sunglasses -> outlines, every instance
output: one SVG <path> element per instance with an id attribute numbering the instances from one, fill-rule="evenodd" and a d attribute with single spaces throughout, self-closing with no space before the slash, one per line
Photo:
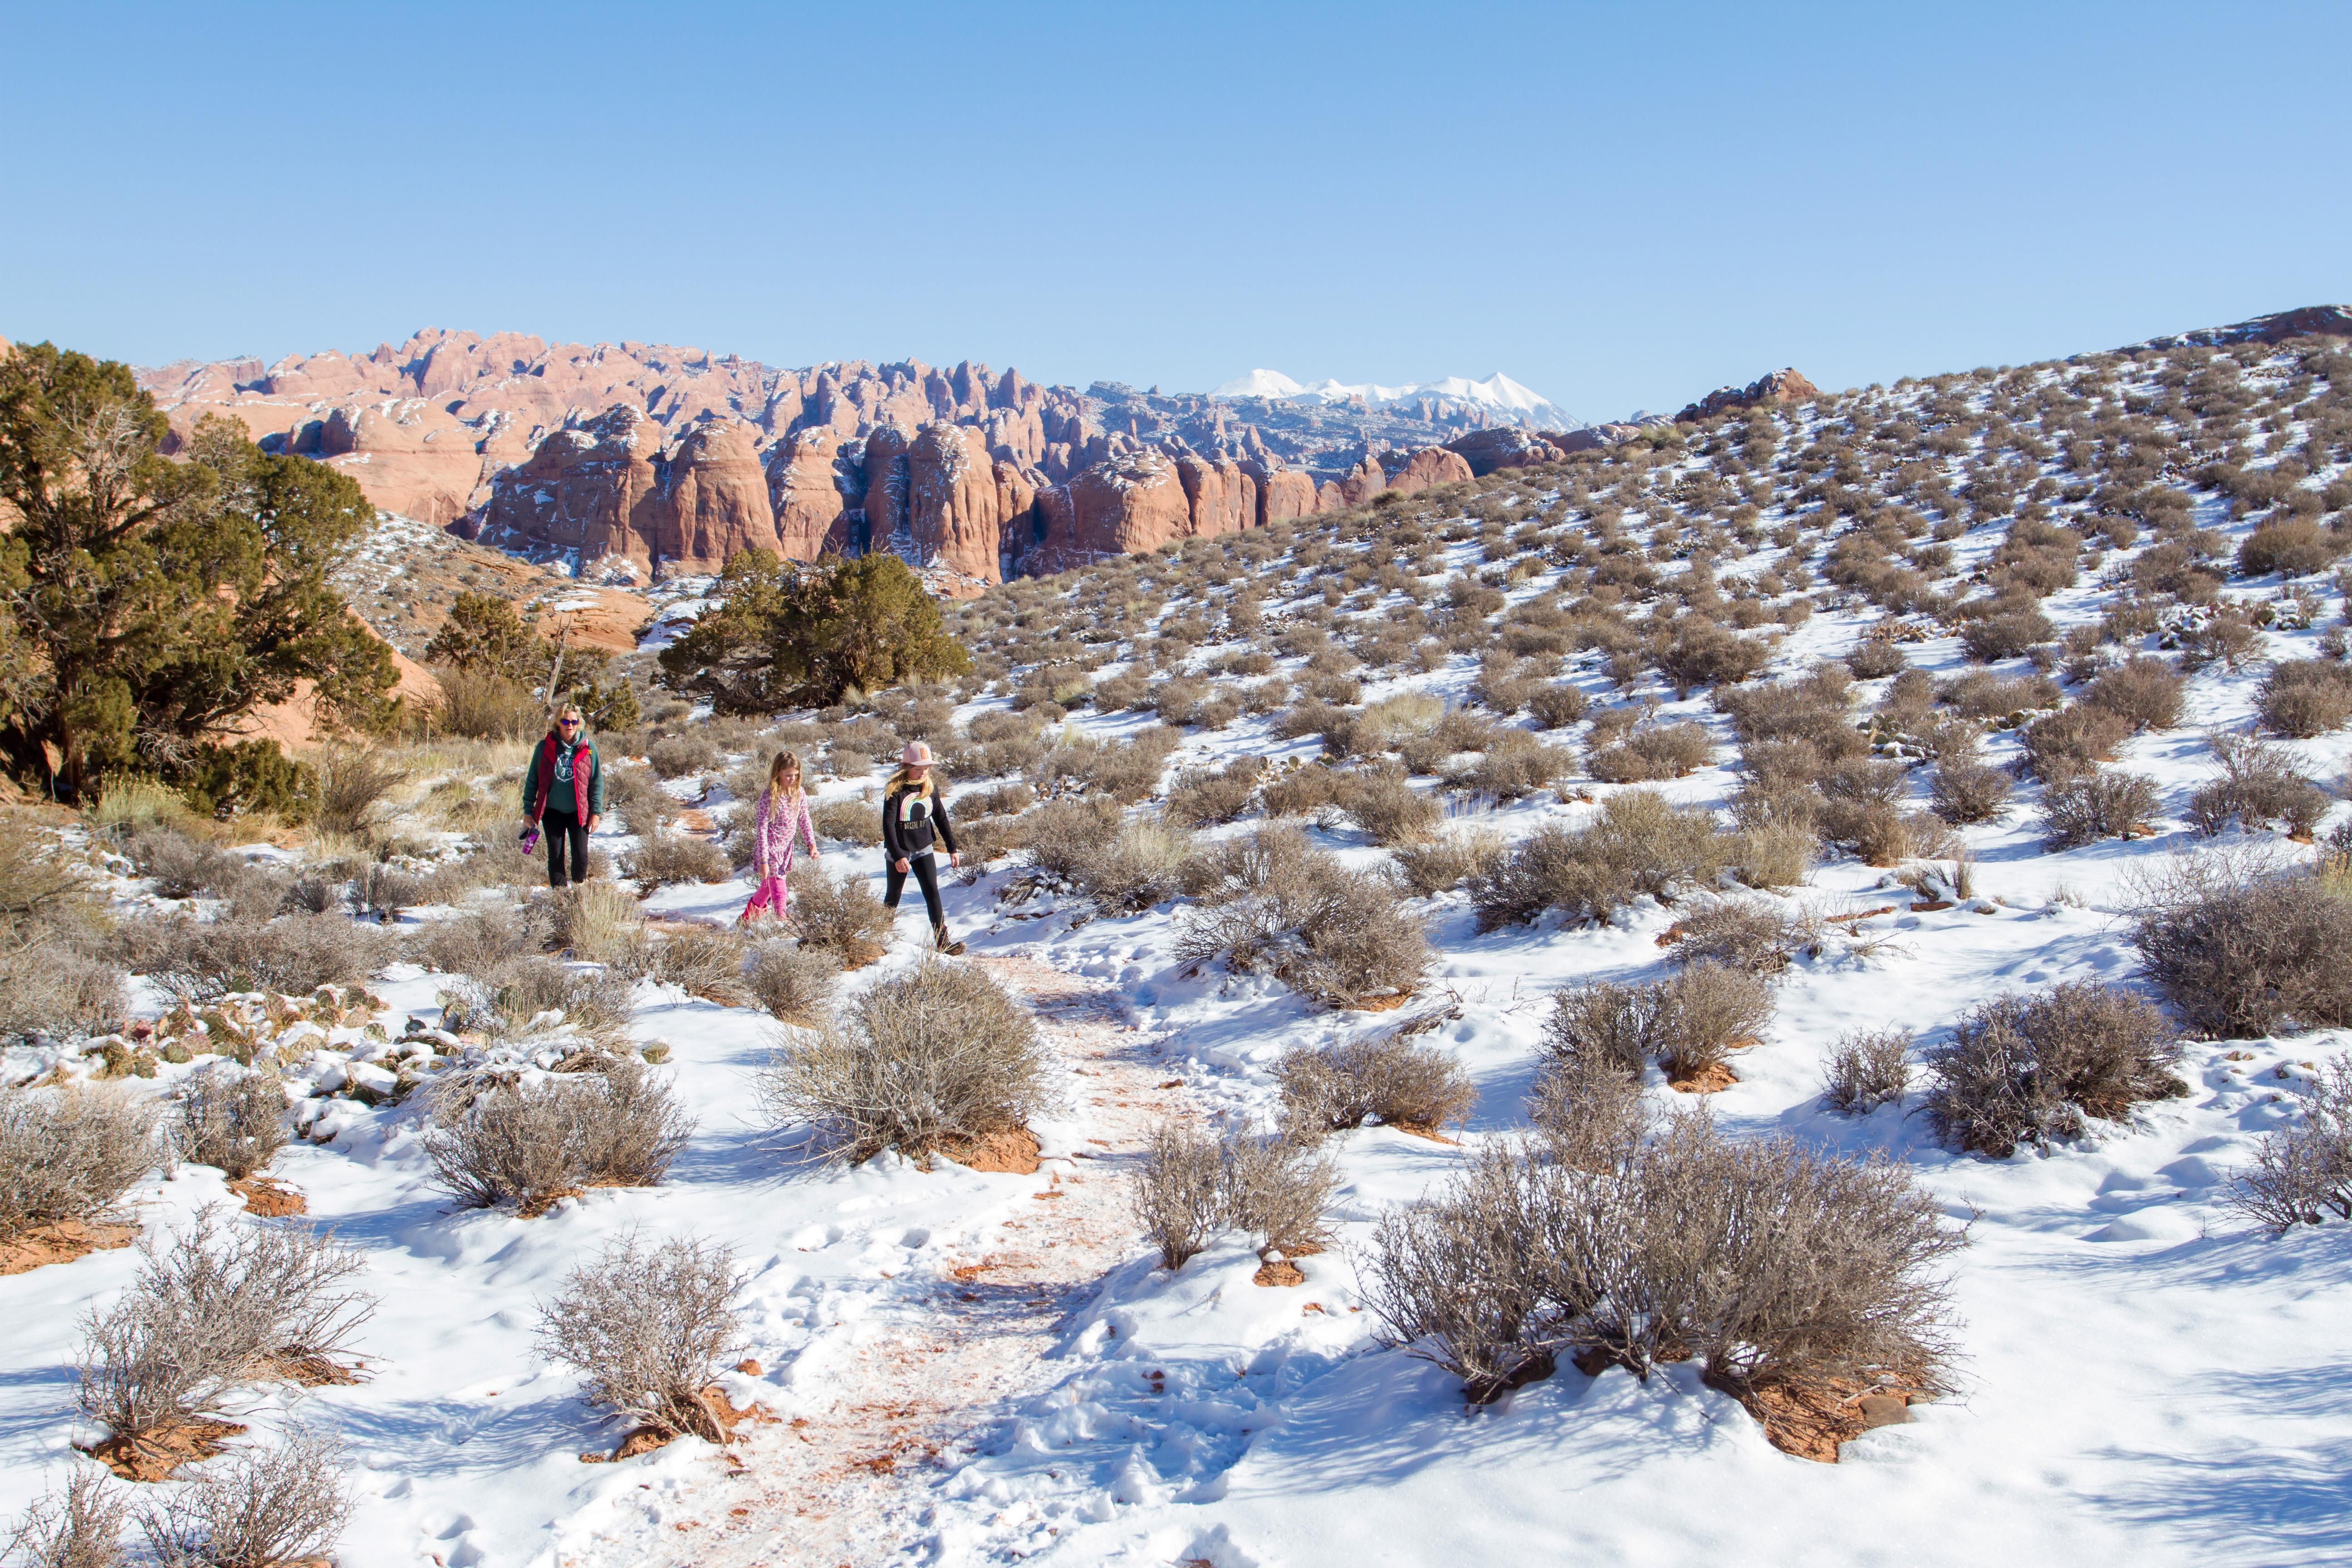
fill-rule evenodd
<path id="1" fill-rule="evenodd" d="M 579 727 L 581 721 L 566 719 L 559 721 L 562 728 L 571 729 Z"/>

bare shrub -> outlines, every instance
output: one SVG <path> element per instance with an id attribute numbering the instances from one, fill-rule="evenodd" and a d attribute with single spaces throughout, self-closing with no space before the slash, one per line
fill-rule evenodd
<path id="1" fill-rule="evenodd" d="M 1588 771 L 1597 779 L 1612 784 L 1664 780 L 1682 776 L 1708 763 L 1713 745 L 1703 725 L 1689 722 L 1634 729 L 1621 743 L 1598 749 L 1585 759 Z"/>
<path id="2" fill-rule="evenodd" d="M 2320 1224 L 2330 1215 L 2352 1220 L 2352 1059 L 2340 1055 L 2320 1064 L 2297 1119 L 2266 1131 L 2256 1146 L 2254 1166 L 2239 1173 L 2228 1196 L 2231 1205 L 2273 1231 L 2284 1232 L 2300 1224 Z"/>
<path id="3" fill-rule="evenodd" d="M 827 948 L 773 940 L 755 946 L 746 984 L 761 1007 L 782 1022 L 806 1027 L 815 1026 L 830 1009 L 838 988 L 841 967 L 837 953 Z"/>
<path id="4" fill-rule="evenodd" d="M 5 1550 L 7 1562 L 21 1568 L 118 1568 L 122 1561 L 121 1540 L 128 1517 L 127 1500 L 96 1466 L 78 1465 L 69 1471 L 63 1496 L 48 1495 L 35 1502 L 11 1533 Z"/>
<path id="5" fill-rule="evenodd" d="M 664 1437 L 692 1435 L 723 1445 L 730 1435 L 706 1393 L 726 1358 L 740 1347 L 741 1314 L 730 1302 L 746 1281 L 728 1247 L 697 1237 L 675 1236 L 653 1246 L 633 1232 L 607 1243 L 597 1261 L 572 1271 L 555 1300 L 541 1305 L 538 1338 L 544 1353 L 583 1373 L 585 1399 Z"/>
<path id="6" fill-rule="evenodd" d="M 2030 771 L 2043 781 L 2057 782 L 2091 771 L 2095 764 L 2113 761 L 2116 749 L 2130 736 L 2129 721 L 2109 710 L 2077 704 L 2033 721 L 2020 732 L 2023 759 Z"/>
<path id="7" fill-rule="evenodd" d="M 1564 988 L 1554 994 L 1552 1012 L 1543 1029 L 1542 1046 L 1557 1063 L 1587 1073 L 1603 1070 L 1637 1081 L 1662 1042 L 1657 1024 L 1659 992 L 1654 984 L 1591 982 Z"/>
<path id="8" fill-rule="evenodd" d="M 1983 763 L 1970 755 L 1941 758 L 1930 774 L 1930 800 L 1934 809 L 1948 821 L 1959 824 L 1979 824 L 1998 821 L 2007 815 L 2007 803 L 2013 787 L 2013 778 L 2006 770 Z"/>
<path id="9" fill-rule="evenodd" d="M 759 1084 L 764 1105 L 776 1121 L 809 1123 L 815 1154 L 837 1163 L 858 1163 L 890 1148 L 919 1161 L 954 1142 L 1020 1129 L 1055 1102 L 1047 1077 L 1048 1058 L 1029 1014 L 978 968 L 929 960 L 861 994 L 843 1016 L 822 1028 L 789 1037 L 772 1058 Z"/>
<path id="10" fill-rule="evenodd" d="M 1504 731 L 1465 773 L 1448 775 L 1450 780 L 1501 800 L 1517 800 L 1573 773 L 1573 757 L 1568 749 L 1539 742 L 1525 731 Z M 1434 802 L 1430 805 L 1429 822 L 1435 821 Z"/>
<path id="11" fill-rule="evenodd" d="M 186 899 L 201 891 L 226 887 L 242 868 L 242 861 L 214 845 L 191 837 L 173 826 L 161 823 L 134 829 L 122 842 L 122 850 L 140 875 L 154 883 L 156 892 L 165 898 Z"/>
<path id="12" fill-rule="evenodd" d="M 741 941 L 731 933 L 700 929 L 673 929 L 656 940 L 647 940 L 621 969 L 632 976 L 673 984 L 689 994 L 726 1006 L 740 1005 L 749 999 L 744 975 L 746 953 Z"/>
<path id="13" fill-rule="evenodd" d="M 208 1000 L 226 993 L 261 990 L 303 994 L 328 984 L 343 984 L 363 980 L 393 957 L 393 942 L 383 931 L 338 915 L 304 913 L 262 921 L 230 919 L 206 922 L 183 915 L 131 917 L 118 924 L 109 954 L 127 969 L 144 975 L 173 994 L 194 1001 Z"/>
<path id="14" fill-rule="evenodd" d="M 2282 1032 L 2352 1025 L 2352 903 L 2307 876 L 2267 876 L 2244 868 L 2191 862 L 2154 889 L 2136 914 L 2134 936 L 2145 973 L 2188 1021 L 2209 1036 L 2255 1038 Z"/>
<path id="15" fill-rule="evenodd" d="M 1273 1069 L 1283 1097 L 1283 1126 L 1288 1135 L 1316 1138 L 1326 1132 L 1359 1127 L 1370 1119 L 1419 1131 L 1433 1131 L 1464 1116 L 1477 1100 L 1476 1088 L 1452 1052 L 1392 1033 L 1318 1047 L 1296 1047 L 1286 1052 Z"/>
<path id="16" fill-rule="evenodd" d="M 2135 731 L 2168 728 L 2179 722 L 2182 700 L 2182 679 L 2167 660 L 2148 656 L 2137 656 L 2105 671 L 2094 681 L 2084 700 L 2125 719 Z"/>
<path id="17" fill-rule="evenodd" d="M 634 1010 L 631 979 L 616 968 L 585 971 L 549 958 L 534 956 L 504 961 L 479 973 L 464 975 L 439 995 L 446 1026 L 457 1032 L 479 1032 L 493 1043 L 531 1038 L 550 1026 L 565 1023 L 577 1026 L 579 1044 L 611 1048 L 623 1039 Z"/>
<path id="18" fill-rule="evenodd" d="M 1769 986 L 1760 976 L 1715 963 L 1695 962 L 1658 984 L 1654 1024 L 1664 1051 L 1663 1063 L 1671 1079 L 1689 1079 L 1724 1066 L 1731 1050 L 1754 1043 L 1772 1016 L 1773 1004 Z"/>
<path id="19" fill-rule="evenodd" d="M 1179 775 L 1162 809 L 1169 819 L 1185 827 L 1195 828 L 1234 821 L 1248 811 L 1256 788 L 1255 773 L 1250 765 L 1238 763 L 1221 771 L 1190 770 Z"/>
<path id="20" fill-rule="evenodd" d="M 68 1221 L 94 1221 L 110 1214 L 131 1187 L 159 1169 L 164 1156 L 156 1138 L 156 1117 L 152 1109 L 113 1089 L 71 1086 L 43 1089 L 0 1083 L 0 1240 L 10 1240 L 35 1227 Z"/>
<path id="21" fill-rule="evenodd" d="M 2092 982 L 2069 982 L 2032 996 L 2004 995 L 1974 1008 L 1955 1026 L 1952 1039 L 1926 1053 L 1931 1079 L 1922 1105 L 1942 1135 L 1964 1148 L 2005 1159 L 2022 1141 L 2046 1147 L 2051 1139 L 2080 1136 L 2085 1115 L 2111 1120 L 2127 1117 L 2134 1103 L 2189 1092 L 2169 1070 L 2183 1055 L 2175 1032 L 2159 1010 L 2122 990 Z"/>
<path id="22" fill-rule="evenodd" d="M 86 1315 L 77 1398 L 81 1414 L 106 1427 L 123 1449 L 133 1454 L 171 1427 L 219 1415 L 242 1384 L 321 1363 L 348 1350 L 349 1340 L 373 1312 L 373 1299 L 351 1282 L 366 1269 L 363 1257 L 326 1234 L 301 1227 L 221 1222 L 219 1205 L 208 1205 L 166 1243 L 152 1237 L 142 1243 L 139 1276 L 105 1311 Z"/>
<path id="23" fill-rule="evenodd" d="M 861 799 L 842 799 L 814 805 L 811 813 L 813 825 L 820 838 L 853 845 L 878 845 L 881 841 L 880 812 L 877 803 Z"/>
<path id="24" fill-rule="evenodd" d="M 2065 850 L 2109 837 L 2127 837 L 2147 830 L 2158 811 L 2158 799 L 2152 779 L 2117 770 L 2094 769 L 2045 784 L 2042 804 L 2043 840 L 2048 849 Z"/>
<path id="25" fill-rule="evenodd" d="M 1574 724 L 1584 717 L 1589 706 L 1588 700 L 1580 688 L 1561 682 L 1539 684 L 1527 698 L 1525 707 L 1539 726 L 1548 729 L 1559 729 Z"/>
<path id="26" fill-rule="evenodd" d="M 123 1021 L 131 1008 L 123 969 L 83 952 L 78 944 L 40 930 L 20 943 L 7 944 L 0 938 L 0 1040 L 39 1036 L 68 1039 L 110 1032 Z"/>
<path id="27" fill-rule="evenodd" d="M 1471 892 L 1481 931 L 1533 921 L 1549 908 L 1561 908 L 1577 920 L 1600 919 L 1642 894 L 1663 895 L 1678 883 L 1711 879 L 1727 862 L 1734 847 L 1717 828 L 1711 812 L 1677 810 L 1653 791 L 1628 791 L 1610 797 L 1599 819 L 1579 830 L 1546 826 L 1520 842 L 1487 874 L 1474 880 Z"/>
<path id="28" fill-rule="evenodd" d="M 1661 1363 L 1696 1355 L 1710 1381 L 1751 1402 L 1768 1389 L 1892 1380 L 1918 1392 L 1940 1390 L 1950 1358 L 1946 1287 L 1931 1268 L 1961 1243 L 1905 1164 L 1880 1157 L 1857 1161 L 1816 1154 L 1785 1137 L 1727 1141 L 1703 1114 L 1688 1114 L 1624 1141 L 1606 1158 L 1588 1164 L 1541 1159 L 1501 1142 L 1483 1148 L 1441 1194 L 1383 1217 L 1365 1274 L 1368 1301 L 1390 1342 L 1408 1346 L 1464 1377 L 1469 1397 L 1481 1401 L 1549 1370 L 1556 1356 L 1572 1351 L 1600 1355 L 1645 1376 Z"/>
<path id="29" fill-rule="evenodd" d="M 1339 1177 L 1336 1169 L 1307 1147 L 1281 1139 L 1260 1138 L 1237 1130 L 1211 1134 L 1169 1121 L 1154 1130 L 1130 1185 L 1130 1205 L 1139 1228 L 1159 1249 L 1164 1268 L 1178 1269 L 1226 1229 L 1241 1228 L 1260 1235 L 1268 1248 L 1300 1254 L 1319 1250 L 1328 1237 L 1322 1214 Z"/>
<path id="30" fill-rule="evenodd" d="M 1437 801 L 1414 788 L 1392 763 L 1342 776 L 1339 802 L 1376 845 L 1397 846 L 1421 842 L 1431 835 L 1443 816 Z"/>
<path id="31" fill-rule="evenodd" d="M 1506 853 L 1506 840 L 1492 829 L 1457 828 L 1424 843 L 1402 845 L 1394 851 L 1394 863 L 1404 886 L 1416 895 L 1427 897 L 1459 887 L 1471 879 L 1489 874 Z"/>
<path id="32" fill-rule="evenodd" d="M 2029 607 L 1975 618 L 1966 623 L 1960 633 L 1960 642 L 1969 657 L 1984 664 L 2021 655 L 2033 646 L 2049 641 L 2055 636 L 2055 627 L 2040 610 Z"/>
<path id="33" fill-rule="evenodd" d="M 1529 1119 L 1542 1137 L 1549 1159 L 1592 1171 L 1610 1168 L 1642 1134 L 1646 1123 L 1640 1079 L 1606 1062 L 1579 1058 L 1549 1060 L 1537 1077 L 1528 1103 Z"/>
<path id="34" fill-rule="evenodd" d="M 646 753 L 647 763 L 661 779 L 669 780 L 717 768 L 720 759 L 718 747 L 708 736 L 692 732 L 662 736 L 649 744 Z"/>
<path id="35" fill-rule="evenodd" d="M 1279 773 L 1264 784 L 1260 798 L 1268 816 L 1276 818 L 1300 816 L 1315 819 L 1319 826 L 1335 826 L 1342 807 L 1340 804 L 1345 788 L 1345 775 L 1336 767 L 1315 764 Z"/>
<path id="36" fill-rule="evenodd" d="M 1728 855 L 1741 882 L 1757 889 L 1782 889 L 1802 885 L 1808 879 L 1821 848 L 1820 837 L 1811 827 L 1801 822 L 1769 821 L 1747 826 L 1729 836 Z"/>
<path id="37" fill-rule="evenodd" d="M 2264 726 L 2280 734 L 2296 738 L 2311 738 L 2340 729 L 2352 718 L 2352 666 L 2322 658 L 2277 663 L 2264 679 L 2256 697 L 2256 710 Z"/>
<path id="38" fill-rule="evenodd" d="M 297 1424 L 289 1426 L 277 1447 L 266 1449 L 241 1448 L 205 1466 L 162 1503 L 146 1509 L 141 1525 L 161 1568 L 261 1568 L 328 1559 L 355 1507 L 344 1483 L 350 1462 L 341 1443 L 331 1435 Z"/>
<path id="39" fill-rule="evenodd" d="M 1295 828 L 1269 827 L 1218 846 L 1191 869 L 1192 886 L 1207 906 L 1189 913 L 1176 938 L 1177 956 L 1192 963 L 1223 962 L 1236 973 L 1270 973 L 1294 988 L 1333 1005 L 1352 1006 L 1375 994 L 1412 991 L 1434 961 L 1423 924 L 1398 907 L 1391 890 L 1379 879 L 1345 869 L 1335 858 L 1311 847 Z"/>
<path id="40" fill-rule="evenodd" d="M 2234 823 L 2259 831 L 2277 820 L 2294 837 L 2306 838 L 2334 804 L 2328 795 L 2297 769 L 2294 753 L 2283 745 L 2249 736 L 2217 733 L 2207 737 L 2222 768 L 2221 775 L 2194 790 L 2187 813 L 2189 822 L 2201 835 L 2215 836 Z"/>
<path id="41" fill-rule="evenodd" d="M 1885 1103 L 1901 1104 L 1909 1088 L 1911 1034 L 1907 1028 L 1857 1030 L 1842 1035 L 1826 1056 L 1823 1070 L 1823 1099 L 1832 1109 L 1848 1116 L 1861 1116 Z"/>
<path id="42" fill-rule="evenodd" d="M 509 960 L 541 951 L 552 933 L 546 907 L 533 904 L 520 909 L 503 907 L 485 909 L 432 922 L 415 939 L 418 951 L 432 970 L 446 973 L 483 973 Z"/>
<path id="43" fill-rule="evenodd" d="M 1676 922 L 1671 953 L 1677 963 L 1710 962 L 1751 973 L 1769 974 L 1783 970 L 1793 956 L 1818 946 L 1819 936 L 1813 923 L 1763 900 L 1728 899 L 1699 903 Z"/>
<path id="44" fill-rule="evenodd" d="M 317 782 L 312 823 L 320 831 L 349 836 L 360 834 L 374 825 L 380 808 L 394 791 L 407 781 L 408 773 L 374 751 L 331 747 L 320 754 L 315 763 Z"/>
<path id="45" fill-rule="evenodd" d="M 718 845 L 698 837 L 656 830 L 644 837 L 638 846 L 622 858 L 621 869 L 645 890 L 681 882 L 709 883 L 728 880 L 734 873 L 729 856 Z"/>
<path id="46" fill-rule="evenodd" d="M 2258 576 L 2276 572 L 2290 578 L 2324 572 L 2347 548 L 2342 538 L 2306 517 L 2287 517 L 2267 521 L 2254 529 L 2238 547 L 2238 570 L 2242 575 Z"/>
<path id="47" fill-rule="evenodd" d="M 285 1092 L 271 1073 L 245 1070 L 231 1072 L 216 1070 L 194 1075 L 181 1087 L 170 1128 L 171 1143 L 179 1159 L 218 1168 L 233 1180 L 242 1180 L 266 1168 L 287 1142 Z"/>
<path id="48" fill-rule="evenodd" d="M 648 1186 L 657 1184 L 693 1133 L 696 1121 L 676 1100 L 667 1085 L 630 1057 L 614 1057 L 595 1070 L 488 1086 L 477 1092 L 461 1092 L 455 1083 L 436 1094 L 432 1122 L 422 1142 L 437 1182 L 465 1207 L 511 1205 L 525 1218 L 541 1215 L 559 1199 L 595 1186 Z"/>
<path id="49" fill-rule="evenodd" d="M 869 879 L 846 872 L 836 878 L 816 863 L 796 865 L 790 880 L 786 921 L 805 945 L 845 957 L 856 950 L 878 947 L 887 938 L 894 924 L 894 912 L 875 895 Z"/>

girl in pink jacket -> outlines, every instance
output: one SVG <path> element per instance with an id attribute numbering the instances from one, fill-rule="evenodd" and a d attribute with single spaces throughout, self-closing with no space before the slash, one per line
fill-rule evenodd
<path id="1" fill-rule="evenodd" d="M 805 841 L 813 864 L 820 857 L 809 807 L 802 786 L 800 761 L 794 753 L 783 751 L 773 759 L 768 785 L 754 807 L 752 869 L 758 886 L 739 919 L 739 924 L 748 924 L 758 915 L 780 920 L 784 915 L 788 899 L 787 883 L 798 843 Z"/>

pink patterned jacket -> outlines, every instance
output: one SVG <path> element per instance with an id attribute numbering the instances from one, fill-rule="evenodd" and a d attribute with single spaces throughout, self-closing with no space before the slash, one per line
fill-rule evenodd
<path id="1" fill-rule="evenodd" d="M 778 801 L 772 789 L 763 791 L 755 807 L 754 877 L 790 876 L 797 842 L 804 841 L 813 858 L 819 852 L 805 794 L 797 794 L 786 800 Z"/>

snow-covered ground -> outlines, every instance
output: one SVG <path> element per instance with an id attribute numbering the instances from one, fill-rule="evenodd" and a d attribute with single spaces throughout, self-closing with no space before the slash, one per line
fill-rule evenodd
<path id="1" fill-rule="evenodd" d="M 429 1181 L 414 1109 L 336 1104 L 331 1142 L 292 1145 L 274 1168 L 369 1258 L 368 1379 L 269 1401 L 257 1428 L 294 1406 L 351 1444 L 362 1501 L 340 1552 L 347 1568 L 424 1564 L 1207 1563 L 1223 1568 L 1358 1563 L 2325 1563 L 2352 1559 L 2352 1247 L 2341 1225 L 2268 1237 L 2223 1202 L 2256 1137 L 2289 1119 L 2314 1064 L 2345 1047 L 2337 1035 L 2192 1043 L 2180 1070 L 2193 1090 L 2066 1145 L 1999 1160 L 1953 1153 L 1901 1106 L 1842 1119 L 1821 1101 L 1822 1054 L 1846 1030 L 1906 1026 L 1930 1045 L 1977 1002 L 2077 978 L 2131 984 L 2134 871 L 2207 847 L 2182 821 L 2187 795 L 2214 771 L 2200 732 L 2246 724 L 2259 668 L 2212 664 L 2190 677 L 2182 723 L 2128 742 L 2118 764 L 2154 779 L 2164 806 L 2154 836 L 2045 854 L 2029 790 L 2006 825 L 1966 829 L 1979 899 L 1922 913 L 1886 871 L 1833 858 L 1788 900 L 1824 915 L 1878 910 L 1780 978 L 1774 1023 L 1711 1106 L 1727 1129 L 1906 1159 L 1969 1240 L 1950 1264 L 1961 1358 L 1958 1391 L 1848 1444 L 1835 1467 L 1779 1452 L 1746 1410 L 1678 1365 L 1651 1378 L 1561 1370 L 1486 1407 L 1465 1408 L 1457 1379 L 1376 1339 L 1356 1270 L 1376 1216 L 1437 1186 L 1477 1142 L 1522 1127 L 1549 997 L 1574 981 L 1662 975 L 1671 909 L 1645 900 L 1606 926 L 1476 929 L 1464 894 L 1419 900 L 1441 962 L 1410 1008 L 1446 1015 L 1427 1038 L 1454 1049 L 1481 1092 L 1458 1144 L 1374 1127 L 1336 1136 L 1338 1246 L 1302 1260 L 1303 1286 L 1256 1286 L 1257 1255 L 1234 1237 L 1170 1275 L 1122 1219 L 1114 1196 L 1141 1129 L 1160 1113 L 1270 1122 L 1282 1050 L 1391 1028 L 1402 1015 L 1320 1012 L 1272 980 L 1191 972 L 1172 952 L 1181 906 L 1112 919 L 1072 900 L 998 901 L 1013 867 L 948 889 L 951 924 L 1045 1017 L 1075 997 L 1095 1011 L 1056 1035 L 1069 1107 L 1043 1127 L 1045 1164 L 1031 1177 L 881 1160 L 845 1173 L 793 1165 L 750 1090 L 773 1027 L 762 1016 L 642 985 L 632 1036 L 671 1047 L 667 1068 L 700 1129 L 662 1187 L 592 1193 L 537 1219 L 455 1210 Z M 722 1379 L 731 1399 L 769 1412 L 730 1453 L 691 1439 L 617 1465 L 580 1462 L 617 1437 L 533 1345 L 537 1302 L 607 1239 L 635 1226 L 725 1240 L 747 1268 L 748 1371 Z M 75 1318 L 128 1281 L 135 1260 L 119 1250 L 0 1281 L 0 1510 L 19 1510 L 69 1457 Z M 1711 727 L 1717 763 L 1661 786 L 1675 801 L 1722 806 L 1737 787 L 1729 729 L 1701 694 L 1660 710 Z M 1852 603 L 1816 613 L 1776 650 L 1781 674 L 1848 651 L 1876 613 Z M 1169 765 L 1318 752 L 1248 719 L 1188 738 Z M 1590 818 L 1614 786 L 1584 784 L 1477 816 L 1507 837 Z M 186 1166 L 136 1194 L 143 1224 L 160 1232 L 223 1195 L 217 1173 Z M 377 982 L 388 1023 L 436 1021 L 439 978 L 405 968 Z M 738 883 L 665 889 L 648 912 L 730 920 L 750 889 Z M 1366 700 L 1412 688 L 1459 698 L 1473 671 L 1462 657 L 1433 671 L 1367 682 Z M 2096 622 L 2111 591 L 2087 581 L 2044 604 L 2060 629 Z M 2288 743 L 2313 778 L 2342 776 L 2352 736 Z M 1906 644 L 1911 666 L 1941 677 L 1969 668 L 1951 637 Z M 1311 836 L 1354 865 L 1386 857 L 1344 824 Z M 2320 630 L 2270 629 L 2271 657 L 2311 657 Z M 1116 736 L 1146 718 L 1074 717 L 1078 731 Z M 1956 542 L 1964 572 L 1998 542 L 1983 530 Z M 911 945 L 849 980 L 863 985 L 916 961 Z M 2208 501 L 2198 520 L 2237 539 L 2246 531 Z M 1609 685 L 1590 659 L 1572 677 L 1598 697 Z M 12 1077 L 56 1058 L 18 1047 Z M 1455 544 L 1444 563 L 1475 569 L 1475 545 Z"/>

